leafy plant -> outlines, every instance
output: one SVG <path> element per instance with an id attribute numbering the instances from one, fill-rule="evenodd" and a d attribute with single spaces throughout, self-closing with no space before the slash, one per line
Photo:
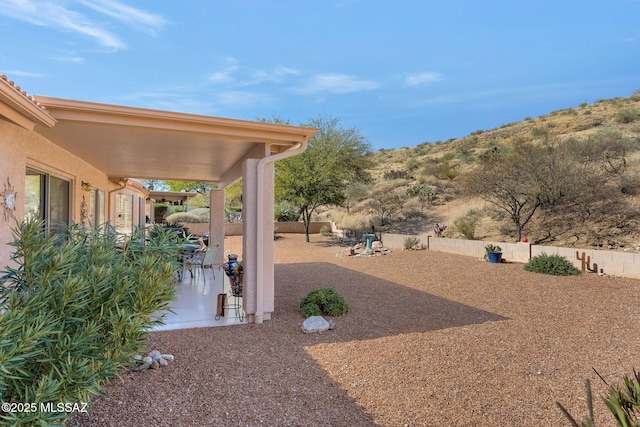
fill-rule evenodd
<path id="1" fill-rule="evenodd" d="M 489 244 L 485 246 L 485 249 L 487 253 L 502 253 L 502 249 L 500 246 L 492 244 Z"/>
<path id="2" fill-rule="evenodd" d="M 624 376 L 624 386 L 614 385 L 609 387 L 607 394 L 603 398 L 603 400 L 616 421 L 618 426 L 623 427 L 640 427 L 640 373 L 634 370 L 634 377 Z M 580 427 L 595 427 L 593 411 L 592 395 L 589 379 L 586 383 L 587 404 L 589 415 L 580 425 L 561 403 L 555 402 L 573 426 Z M 605 384 L 609 385 L 605 379 L 596 371 L 596 372 Z"/>
<path id="3" fill-rule="evenodd" d="M 46 232 L 43 222 L 34 220 L 22 223 L 15 232 L 13 264 L 0 279 L 0 395 L 4 402 L 28 402 L 37 404 L 51 402 L 88 402 L 91 395 L 101 395 L 102 385 L 117 377 L 121 368 L 132 363 L 131 357 L 144 345 L 148 332 L 156 325 L 161 324 L 164 316 L 156 314 L 169 310 L 169 302 L 176 298 L 173 283 L 178 265 L 178 248 L 167 233 L 160 233 L 145 243 L 143 231 L 126 237 L 110 229 L 91 231 L 79 226 L 69 227 L 64 235 L 52 235 Z M 0 423 L 4 425 L 49 425 L 63 422 L 68 413 L 37 411 L 33 412 L 0 412 Z"/>
<path id="4" fill-rule="evenodd" d="M 331 229 L 327 226 L 325 225 L 321 227 L 320 231 L 319 231 L 322 236 L 327 237 L 331 237 L 332 235 Z"/>
<path id="5" fill-rule="evenodd" d="M 407 237 L 404 242 L 404 249 L 406 250 L 410 250 L 423 249 L 423 246 L 418 238 L 414 237 Z"/>
<path id="6" fill-rule="evenodd" d="M 206 221 L 201 221 L 200 217 L 191 213 L 187 212 L 178 212 L 170 215 L 165 218 L 168 223 L 193 223 L 208 222 Z"/>
<path id="7" fill-rule="evenodd" d="M 640 119 L 640 111 L 636 108 L 626 108 L 622 109 L 616 113 L 615 118 L 616 122 L 624 124 L 630 123 Z"/>
<path id="8" fill-rule="evenodd" d="M 559 276 L 576 275 L 582 272 L 572 264 L 566 257 L 556 254 L 548 255 L 542 252 L 541 254 L 532 258 L 525 264 L 524 269 L 527 271 Z"/>
<path id="9" fill-rule="evenodd" d="M 333 288 L 317 288 L 310 291 L 300 302 L 300 307 L 305 318 L 324 315 L 337 316 L 347 313 L 349 308 L 347 303 L 341 295 Z"/>
<path id="10" fill-rule="evenodd" d="M 478 220 L 478 213 L 474 210 L 470 210 L 465 216 L 458 218 L 454 221 L 454 225 L 456 229 L 460 232 L 465 239 L 470 240 L 475 240 L 475 233 L 476 227 Z"/>

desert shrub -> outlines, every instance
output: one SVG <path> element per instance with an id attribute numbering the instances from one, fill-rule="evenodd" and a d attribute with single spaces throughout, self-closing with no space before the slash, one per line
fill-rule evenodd
<path id="1" fill-rule="evenodd" d="M 640 119 L 640 110 L 633 108 L 625 108 L 618 111 L 614 117 L 616 122 L 624 124 L 633 122 Z"/>
<path id="2" fill-rule="evenodd" d="M 200 217 L 189 212 L 177 212 L 179 213 L 174 213 L 166 217 L 167 223 L 193 223 L 208 222 L 206 221 L 202 221 Z"/>
<path id="3" fill-rule="evenodd" d="M 412 250 L 423 249 L 423 246 L 418 238 L 414 237 L 407 237 L 404 242 L 404 249 L 407 250 Z"/>
<path id="4" fill-rule="evenodd" d="M 305 318 L 313 316 L 323 316 L 321 315 L 338 316 L 347 313 L 349 308 L 347 303 L 341 295 L 333 288 L 317 288 L 310 291 L 300 302 L 300 307 Z"/>
<path id="5" fill-rule="evenodd" d="M 190 214 L 195 215 L 199 218 L 199 222 L 205 223 L 209 222 L 210 216 L 210 209 L 208 208 L 196 208 L 198 209 L 193 209 L 189 211 Z"/>
<path id="6" fill-rule="evenodd" d="M 543 253 L 535 257 L 534 257 L 527 262 L 524 267 L 526 271 L 535 272 L 545 274 L 561 276 L 574 275 L 579 274 L 582 272 L 577 268 L 565 257 L 557 254 L 549 255 Z"/>
<path id="7" fill-rule="evenodd" d="M 274 219 L 279 222 L 297 222 L 300 216 L 300 212 L 292 206 L 289 202 L 284 201 L 278 203 L 274 205 Z"/>
<path id="8" fill-rule="evenodd" d="M 385 180 L 406 179 L 408 178 L 408 172 L 403 170 L 391 170 L 389 171 L 385 171 L 384 175 L 383 176 Z"/>
<path id="9" fill-rule="evenodd" d="M 175 297 L 174 281 L 177 268 L 178 246 L 171 243 L 168 233 L 160 234 L 146 244 L 142 232 L 129 236 L 120 235 L 111 229 L 90 231 L 78 226 L 70 227 L 64 235 L 49 234 L 40 220 L 21 223 L 15 233 L 13 260 L 15 266 L 7 268 L 0 280 L 0 393 L 4 402 L 44 403 L 57 402 L 73 403 L 88 402 L 91 395 L 100 395 L 103 385 L 116 378 L 123 367 L 133 363 L 132 356 L 141 350 L 150 329 L 163 322 L 157 313 L 169 310 L 169 304 Z M 0 412 L 0 425 L 62 425 L 68 414 L 61 412 L 36 411 L 32 412 Z"/>
<path id="10" fill-rule="evenodd" d="M 474 210 L 470 210 L 465 216 L 458 218 L 454 221 L 454 226 L 463 237 L 468 240 L 475 240 L 475 232 L 478 221 L 478 212 Z"/>
<path id="11" fill-rule="evenodd" d="M 331 229 L 327 226 L 325 225 L 323 226 L 322 226 L 320 230 L 320 234 L 325 237 L 331 237 L 332 235 Z"/>

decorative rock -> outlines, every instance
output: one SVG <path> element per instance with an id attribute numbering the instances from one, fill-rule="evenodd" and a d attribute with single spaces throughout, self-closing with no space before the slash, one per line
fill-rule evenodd
<path id="1" fill-rule="evenodd" d="M 329 323 L 321 316 L 311 316 L 304 321 L 302 326 L 303 332 L 308 333 L 318 333 L 326 331 L 329 329 Z"/>
<path id="2" fill-rule="evenodd" d="M 146 363 L 151 363 L 153 362 L 153 358 L 149 357 L 150 356 L 146 356 L 142 358 L 142 361 Z"/>
<path id="3" fill-rule="evenodd" d="M 329 330 L 333 330 L 334 329 L 336 325 L 334 321 L 330 319 L 328 322 L 329 327 L 328 328 Z"/>
<path id="4" fill-rule="evenodd" d="M 174 356 L 171 354 L 161 354 L 161 357 L 166 360 L 168 361 L 172 361 L 174 360 Z"/>
<path id="5" fill-rule="evenodd" d="M 156 362 L 161 366 L 167 366 L 169 362 L 165 359 L 161 357 L 160 357 L 158 361 Z"/>
<path id="6" fill-rule="evenodd" d="M 150 366 L 151 369 L 156 369 L 160 367 L 160 366 L 159 362 L 155 361 L 153 361 Z"/>
<path id="7" fill-rule="evenodd" d="M 160 352 L 156 350 L 154 350 L 147 354 L 149 355 L 146 355 L 154 360 L 158 360 L 156 359 L 160 357 Z"/>
<path id="8" fill-rule="evenodd" d="M 151 365 L 151 363 L 147 362 L 143 363 L 145 364 L 140 365 L 133 370 L 136 372 L 142 371 L 148 369 Z"/>
<path id="9" fill-rule="evenodd" d="M 383 245 L 381 241 L 373 241 L 371 245 L 371 247 L 373 250 L 374 251 L 379 251 L 383 249 Z"/>
<path id="10" fill-rule="evenodd" d="M 138 354 L 137 354 L 133 356 L 133 359 L 137 361 L 141 361 L 142 360 L 142 356 Z"/>

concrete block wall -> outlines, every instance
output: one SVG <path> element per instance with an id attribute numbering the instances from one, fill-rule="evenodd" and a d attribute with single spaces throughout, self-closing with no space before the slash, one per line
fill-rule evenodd
<path id="1" fill-rule="evenodd" d="M 590 258 L 590 265 L 593 269 L 594 262 L 598 267 L 598 273 L 601 269 L 604 274 L 640 279 L 640 253 L 630 253 L 602 250 L 557 247 L 538 245 L 527 243 L 513 243 L 440 238 L 424 234 L 411 236 L 398 234 L 382 233 L 381 237 L 384 246 L 393 249 L 404 249 L 404 241 L 409 237 L 416 237 L 427 244 L 429 250 L 451 253 L 478 258 L 485 257 L 485 245 L 492 243 L 502 247 L 503 258 L 510 262 L 526 263 L 530 259 L 543 253 L 550 254 L 558 254 L 567 258 L 578 268 L 582 268 L 582 262 L 576 256 L 576 251 L 581 257 L 583 252 Z"/>

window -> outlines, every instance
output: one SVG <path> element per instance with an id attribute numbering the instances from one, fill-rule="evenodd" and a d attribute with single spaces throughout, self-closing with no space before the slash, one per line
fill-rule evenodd
<path id="1" fill-rule="evenodd" d="M 115 227 L 117 231 L 129 234 L 133 232 L 133 195 L 121 194 L 119 192 L 116 196 L 116 212 Z"/>
<path id="2" fill-rule="evenodd" d="M 70 186 L 69 181 L 63 179 L 46 173 L 31 169 L 27 169 L 26 173 L 25 188 L 25 219 L 30 219 L 37 218 L 43 220 L 47 228 L 53 232 L 60 232 L 69 224 L 70 218 Z"/>

